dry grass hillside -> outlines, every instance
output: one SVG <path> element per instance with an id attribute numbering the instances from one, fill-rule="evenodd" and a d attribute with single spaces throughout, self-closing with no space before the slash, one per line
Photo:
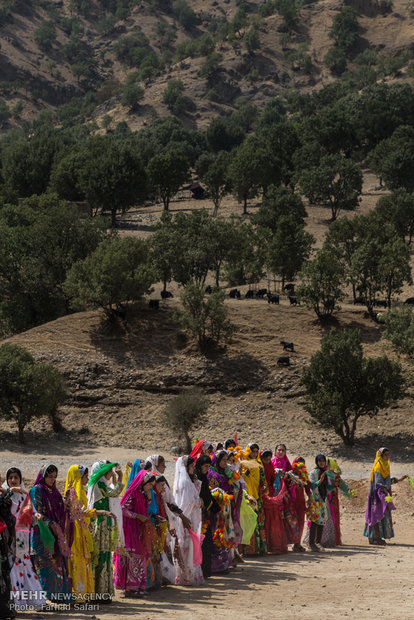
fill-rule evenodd
<path id="1" fill-rule="evenodd" d="M 211 78 L 199 77 L 199 69 L 204 58 L 188 58 L 178 63 L 174 61 L 176 46 L 186 40 L 195 39 L 206 32 L 213 19 L 233 20 L 239 4 L 236 0 L 216 1 L 188 0 L 199 19 L 198 24 L 186 31 L 171 13 L 162 12 L 144 0 L 137 4 L 125 19 L 119 19 L 108 34 L 102 34 L 101 21 L 111 15 L 98 0 L 88 1 L 89 11 L 85 17 L 71 11 L 70 0 L 14 0 L 9 12 L 0 28 L 0 95 L 12 109 L 20 100 L 24 106 L 22 112 L 3 124 L 2 131 L 34 118 L 42 108 L 53 109 L 74 97 L 81 98 L 89 90 L 97 90 L 98 106 L 92 115 L 99 125 L 105 115 L 110 115 L 114 124 L 125 119 L 133 130 L 140 127 L 156 115 L 165 115 L 170 113 L 162 102 L 162 94 L 169 80 L 175 78 L 183 80 L 188 107 L 182 119 L 188 127 L 204 128 L 213 116 L 230 112 L 240 95 L 261 108 L 268 99 L 288 89 L 297 88 L 306 91 L 326 85 L 334 79 L 323 63 L 323 57 L 333 44 L 328 35 L 333 19 L 344 3 L 339 0 L 324 0 L 304 6 L 300 11 L 299 26 L 289 42 L 281 43 L 282 19 L 278 13 L 258 20 L 257 9 L 261 2 L 254 0 L 250 2 L 249 23 L 258 22 L 261 49 L 249 55 L 238 37 L 232 44 L 224 41 L 215 45 L 221 57 L 219 70 Z M 411 2 L 407 0 L 394 0 L 391 11 L 383 11 L 383 4 L 374 0 L 350 0 L 350 4 L 358 11 L 361 31 L 354 55 L 370 46 L 385 58 L 411 49 L 413 22 Z M 125 67 L 117 60 L 112 47 L 121 37 L 136 32 L 139 27 L 148 38 L 152 49 L 159 55 L 167 53 L 168 58 L 163 69 L 143 83 L 145 90 L 144 99 L 133 113 L 122 107 L 116 89 L 123 86 L 127 75 L 135 67 Z M 76 18 L 79 29 L 77 37 L 85 55 L 94 62 L 93 78 L 75 77 L 71 67 L 74 61 L 68 55 L 65 47 L 72 39 L 67 24 L 72 17 Z M 56 24 L 56 38 L 46 52 L 35 42 L 35 32 L 43 22 L 51 20 Z M 289 54 L 297 51 L 300 44 L 304 44 L 314 67 L 306 74 Z M 175 32 L 176 39 L 166 47 L 154 31 L 161 22 Z M 414 81 L 405 74 L 405 66 L 383 79 Z M 205 96 L 213 88 L 218 94 L 217 102 L 208 100 Z"/>
<path id="2" fill-rule="evenodd" d="M 394 459 L 414 461 L 414 420 L 411 414 L 412 401 L 410 397 L 384 411 L 376 419 L 360 421 L 358 443 L 350 452 L 331 431 L 322 431 L 310 424 L 300 379 L 302 370 L 319 346 L 321 338 L 330 327 L 361 329 L 366 355 L 393 354 L 387 342 L 382 339 L 381 327 L 366 317 L 363 308 L 345 302 L 330 325 L 321 325 L 314 314 L 302 307 L 291 307 L 284 296 L 279 306 L 269 305 L 266 300 L 256 299 L 226 300 L 230 317 L 239 330 L 227 348 L 209 355 L 202 354 L 181 330 L 174 317 L 174 310 L 179 304 L 179 288 L 171 283 L 174 299 L 163 301 L 159 311 L 150 310 L 146 303 L 128 313 L 127 322 L 110 326 L 99 310 L 70 315 L 13 337 L 10 341 L 25 347 L 39 360 L 55 364 L 65 374 L 71 396 L 63 411 L 67 437 L 73 442 L 146 450 L 165 451 L 180 442 L 164 425 L 162 411 L 169 399 L 184 387 L 199 386 L 208 394 L 211 402 L 209 415 L 195 430 L 195 435 L 213 440 L 223 439 L 237 431 L 242 444 L 254 439 L 262 445 L 273 445 L 276 440 L 286 441 L 291 453 L 311 453 L 320 446 L 344 458 L 372 458 L 372 446 L 386 443 L 392 447 Z M 128 225 L 123 234 L 147 235 L 161 213 L 161 207 L 152 206 L 148 213 L 142 209 L 127 215 Z M 308 228 L 320 244 L 328 226 L 327 210 L 309 207 Z M 357 212 L 368 212 L 382 193 L 372 189 L 376 179 L 367 172 L 362 203 Z M 276 362 L 282 353 L 281 340 L 293 341 L 295 345 L 290 367 L 281 369 Z M 49 425 L 47 419 L 39 419 L 28 427 L 28 439 L 42 438 Z M 208 207 L 207 201 L 180 201 L 172 203 L 172 210 Z M 3 423 L 0 437 L 14 444 L 15 430 L 11 423 Z M 228 215 L 241 209 L 230 199 L 224 206 L 222 214 Z M 159 297 L 160 285 L 156 285 L 152 298 Z M 413 292 L 407 288 L 402 297 Z M 408 378 L 411 370 L 406 366 Z"/>

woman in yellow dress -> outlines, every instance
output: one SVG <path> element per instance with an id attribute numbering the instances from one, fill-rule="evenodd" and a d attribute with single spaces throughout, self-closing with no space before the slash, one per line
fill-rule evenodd
<path id="1" fill-rule="evenodd" d="M 95 591 L 92 562 L 94 546 L 90 526 L 90 520 L 100 514 L 107 516 L 111 515 L 110 511 L 92 509 L 88 508 L 88 502 L 84 487 L 88 481 L 88 468 L 83 465 L 73 465 L 68 470 L 65 487 L 65 497 L 69 512 L 71 521 L 74 525 L 71 549 L 72 554 L 68 562 L 70 576 L 72 583 L 72 590 L 77 600 L 92 599 Z"/>

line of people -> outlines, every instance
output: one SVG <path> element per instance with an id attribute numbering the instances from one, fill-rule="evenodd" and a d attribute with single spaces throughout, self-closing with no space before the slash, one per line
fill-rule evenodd
<path id="1" fill-rule="evenodd" d="M 198 440 L 190 455 L 177 458 L 172 490 L 165 476 L 165 458 L 157 454 L 127 464 L 123 473 L 119 464 L 106 461 L 95 462 L 90 470 L 84 465 L 72 465 L 67 473 L 63 495 L 56 484 L 58 473 L 56 465 L 44 464 L 28 494 L 20 471 L 16 466 L 7 471 L 0 496 L 0 551 L 1 557 L 0 618 L 14 618 L 14 609 L 43 608 L 48 600 L 55 603 L 111 602 L 115 589 L 123 591 L 129 597 L 143 596 L 165 584 L 195 585 L 201 583 L 213 573 L 227 573 L 248 555 L 286 554 L 290 545 L 293 552 L 303 552 L 302 539 L 314 553 L 341 544 L 339 490 L 348 498 L 352 495 L 335 460 L 320 454 L 315 458 L 315 467 L 308 473 L 305 461 L 301 456 L 289 461 L 284 444 L 278 444 L 274 453 L 251 442 L 244 450 L 231 438 L 222 445 Z"/>

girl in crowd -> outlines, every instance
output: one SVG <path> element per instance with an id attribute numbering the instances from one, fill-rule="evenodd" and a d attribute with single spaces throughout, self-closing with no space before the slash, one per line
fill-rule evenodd
<path id="1" fill-rule="evenodd" d="M 234 494 L 235 490 L 232 481 L 234 473 L 231 468 L 227 466 L 228 452 L 224 450 L 215 453 L 207 475 L 207 479 L 210 487 L 217 499 L 220 509 L 219 511 L 212 515 L 211 524 L 214 544 L 212 553 L 211 564 L 212 573 L 227 572 L 232 565 L 234 555 L 233 550 L 237 544 L 237 539 L 234 522 L 234 517 L 239 523 L 240 511 L 241 494 L 238 494 L 235 501 Z"/>
<path id="2" fill-rule="evenodd" d="M 364 536 L 368 537 L 370 544 L 377 545 L 386 545 L 385 538 L 389 539 L 394 537 L 394 532 L 391 511 L 395 509 L 391 497 L 391 485 L 403 480 L 407 477 L 406 475 L 399 479 L 390 477 L 390 455 L 389 451 L 386 447 L 382 447 L 377 452 L 371 474 L 368 501 L 365 518 L 366 523 L 364 532 Z"/>
<path id="3" fill-rule="evenodd" d="M 196 462 L 195 471 L 199 481 L 201 482 L 200 497 L 202 501 L 202 531 L 204 538 L 202 545 L 202 554 L 203 558 L 202 565 L 202 569 L 204 580 L 212 575 L 212 555 L 214 551 L 214 546 L 212 528 L 212 523 L 215 519 L 215 515 L 220 511 L 220 507 L 216 500 L 212 496 L 207 475 L 211 465 L 211 458 L 207 455 L 201 455 Z"/>
<path id="4" fill-rule="evenodd" d="M 88 508 L 88 501 L 84 488 L 88 482 L 88 468 L 84 465 L 72 465 L 68 471 L 65 486 L 65 497 L 71 520 L 74 524 L 73 540 L 71 547 L 71 555 L 68 561 L 69 572 L 72 583 L 72 590 L 77 598 L 85 598 L 85 595 L 91 595 L 95 592 L 92 566 L 94 545 L 89 523 L 99 515 L 111 517 L 110 511 L 92 509 Z"/>
<path id="5" fill-rule="evenodd" d="M 300 538 L 297 517 L 295 510 L 296 494 L 297 481 L 292 473 L 292 466 L 287 456 L 285 444 L 281 443 L 276 446 L 275 453 L 272 463 L 276 473 L 275 489 L 278 493 L 284 485 L 286 490 L 284 494 L 283 517 L 286 537 L 288 544 L 293 544 L 293 551 L 297 552 L 306 550 L 300 545 Z"/>
<path id="6" fill-rule="evenodd" d="M 13 563 L 10 576 L 15 605 L 18 610 L 24 611 L 27 607 L 27 599 L 22 598 L 30 596 L 30 607 L 41 608 L 44 602 L 42 599 L 40 583 L 32 564 L 30 557 L 30 527 L 36 523 L 36 515 L 34 515 L 32 503 L 25 487 L 20 469 L 11 466 L 6 473 L 6 479 L 2 486 L 3 489 L 12 491 L 11 500 L 11 511 L 16 521 L 15 527 L 16 535 L 15 550 L 13 554 Z"/>
<path id="7" fill-rule="evenodd" d="M 162 560 L 165 549 L 167 530 L 168 532 L 168 521 L 166 515 L 165 506 L 161 496 L 164 490 L 166 479 L 163 475 L 159 474 L 154 478 L 152 487 L 149 492 L 150 503 L 148 509 L 148 511 L 153 528 L 152 547 L 152 553 L 147 566 L 147 589 L 156 589 L 160 588 L 163 582 Z"/>
<path id="8" fill-rule="evenodd" d="M 64 501 L 56 485 L 58 470 L 54 464 L 46 464 L 41 469 L 32 488 L 29 492 L 35 512 L 40 515 L 31 531 L 30 550 L 34 566 L 42 588 L 46 593 L 48 600 L 68 604 L 72 599 L 71 594 L 72 590 L 68 567 L 67 559 L 70 555 L 70 527 L 66 530 L 68 515 Z M 64 537 L 66 533 L 68 540 Z"/>
<path id="9" fill-rule="evenodd" d="M 124 590 L 126 594 L 132 596 L 145 594 L 147 590 L 147 565 L 151 552 L 153 536 L 153 527 L 149 518 L 148 507 L 150 501 L 148 495 L 155 479 L 154 475 L 144 470 L 140 470 L 130 484 L 121 501 L 125 541 L 125 554 L 114 554 L 115 575 L 115 588 Z"/>
<path id="10" fill-rule="evenodd" d="M 105 461 L 98 461 L 92 466 L 91 475 L 88 485 L 88 508 L 97 510 L 97 516 L 92 521 L 92 533 L 94 544 L 94 579 L 95 593 L 104 594 L 107 598 L 101 597 L 100 602 L 111 602 L 114 591 L 112 561 L 113 541 L 113 529 L 116 525 L 116 520 L 110 516 L 109 503 L 109 498 L 118 496 L 123 490 L 121 467 L 116 463 L 109 463 Z M 112 489 L 109 485 L 112 477 L 112 470 L 115 466 L 117 482 Z"/>
<path id="11" fill-rule="evenodd" d="M 194 459 L 189 456 L 179 457 L 176 463 L 176 467 L 173 493 L 177 504 L 190 520 L 191 524 L 191 531 L 184 528 L 182 521 L 177 521 L 177 535 L 179 548 L 181 549 L 182 561 L 176 561 L 176 583 L 182 585 L 193 585 L 202 583 L 204 580 L 201 565 L 202 559 L 199 564 L 194 562 L 194 545 L 197 544 L 197 537 L 200 537 L 202 521 L 201 508 L 201 501 L 199 495 L 201 484 L 194 474 L 195 466 Z"/>
<path id="12" fill-rule="evenodd" d="M 260 452 L 260 460 L 264 469 L 268 490 L 268 494 L 263 494 L 262 499 L 265 512 L 265 527 L 267 547 L 269 553 L 276 554 L 283 554 L 288 552 L 288 548 L 282 515 L 283 507 L 284 495 L 286 491 L 284 484 L 280 486 L 280 491 L 276 494 L 274 485 L 276 477 L 275 471 L 271 461 L 273 452 L 269 449 L 265 449 Z"/>
<path id="13" fill-rule="evenodd" d="M 263 494 L 267 493 L 267 485 L 264 470 L 262 464 L 258 461 L 259 451 L 259 446 L 255 443 L 249 443 L 244 454 L 245 459 L 241 461 L 244 481 L 246 482 L 247 493 L 254 503 L 253 507 L 257 515 L 257 522 L 255 530 L 249 545 L 245 545 L 244 550 L 245 554 L 250 555 L 261 555 L 267 553 L 267 548 L 265 526 L 265 513 L 262 500 Z"/>
<path id="14" fill-rule="evenodd" d="M 297 518 L 297 525 L 299 532 L 299 545 L 302 539 L 304 528 L 306 512 L 306 505 L 305 492 L 309 498 L 311 494 L 309 483 L 309 475 L 306 468 L 305 459 L 302 457 L 296 457 L 292 463 L 292 470 L 296 477 L 299 479 L 300 483 L 295 489 L 296 495 L 293 508 Z"/>
<path id="15" fill-rule="evenodd" d="M 308 512 L 310 518 L 309 539 L 310 550 L 319 552 L 324 549 L 321 543 L 324 526 L 328 519 L 328 513 L 327 496 L 334 488 L 334 477 L 332 477 L 327 469 L 327 461 L 325 455 L 319 454 L 315 459 L 316 466 L 310 474 L 310 483 L 311 495 Z"/>
<path id="16" fill-rule="evenodd" d="M 11 600 L 10 558 L 13 556 L 15 547 L 15 518 L 12 513 L 11 492 L 1 488 L 0 491 L 0 618 L 7 620 L 15 618 L 15 612 Z"/>

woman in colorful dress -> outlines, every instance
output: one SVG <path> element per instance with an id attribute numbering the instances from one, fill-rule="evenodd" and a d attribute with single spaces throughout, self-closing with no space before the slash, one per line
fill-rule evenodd
<path id="1" fill-rule="evenodd" d="M 242 495 L 237 491 L 237 497 L 235 497 L 236 488 L 233 484 L 233 476 L 237 473 L 227 466 L 228 451 L 222 450 L 214 454 L 210 467 L 207 473 L 207 479 L 213 496 L 219 505 L 220 510 L 211 516 L 211 526 L 214 544 L 212 552 L 211 565 L 212 573 L 227 572 L 233 563 L 234 555 L 234 550 L 240 541 L 236 532 L 235 525 L 235 521 L 240 522 L 240 506 Z"/>
<path id="2" fill-rule="evenodd" d="M 111 517 L 110 511 L 92 509 L 88 508 L 88 502 L 84 487 L 88 484 L 88 468 L 84 465 L 72 465 L 68 471 L 65 486 L 65 498 L 71 520 L 74 524 L 73 540 L 71 546 L 71 556 L 68 561 L 69 571 L 72 583 L 72 590 L 76 599 L 92 600 L 94 592 L 93 559 L 94 546 L 91 531 L 91 519 L 96 519 L 97 515 Z"/>
<path id="3" fill-rule="evenodd" d="M 394 532 L 391 511 L 396 508 L 392 502 L 391 485 L 404 480 L 407 476 L 398 479 L 390 476 L 390 452 L 386 447 L 382 447 L 377 452 L 373 467 L 371 472 L 369 493 L 365 519 L 366 523 L 364 532 L 364 536 L 368 537 L 369 544 L 382 546 L 386 545 L 385 538 L 390 539 L 394 536 Z"/>
<path id="4" fill-rule="evenodd" d="M 300 544 L 300 538 L 297 515 L 295 511 L 296 493 L 297 481 L 292 473 L 292 466 L 287 456 L 285 444 L 281 443 L 276 446 L 274 456 L 272 460 L 272 464 L 275 470 L 276 475 L 275 486 L 277 493 L 281 488 L 283 479 L 286 489 L 284 496 L 283 515 L 286 537 L 288 544 L 292 544 L 294 552 L 306 551 Z"/>
<path id="5" fill-rule="evenodd" d="M 301 483 L 295 487 L 296 494 L 293 506 L 294 506 L 294 510 L 297 520 L 297 525 L 299 532 L 299 544 L 301 543 L 303 535 L 306 513 L 306 502 L 305 493 L 309 497 L 311 493 L 309 483 L 309 475 L 307 471 L 305 460 L 303 457 L 296 457 L 292 463 L 292 470 L 293 472 L 300 482 Z"/>
<path id="6" fill-rule="evenodd" d="M 93 464 L 90 479 L 88 483 L 88 510 L 104 511 L 104 514 L 97 514 L 96 519 L 91 519 L 94 548 L 94 579 L 95 593 L 100 595 L 99 600 L 105 603 L 111 602 L 114 592 L 112 560 L 112 554 L 118 537 L 116 519 L 108 515 L 110 511 L 109 498 L 118 496 L 123 490 L 121 467 L 116 463 L 109 463 L 105 461 L 100 461 Z M 113 467 L 118 479 L 114 487 L 110 487 Z"/>
<path id="7" fill-rule="evenodd" d="M 202 568 L 204 580 L 212 575 L 212 556 L 214 548 L 212 528 L 212 522 L 217 514 L 220 510 L 220 506 L 214 498 L 211 493 L 207 475 L 211 465 L 211 458 L 207 455 L 201 455 L 198 459 L 196 464 L 195 471 L 199 481 L 201 482 L 200 497 L 202 500 L 202 520 L 203 518 L 202 532 L 205 537 L 202 544 L 202 553 L 203 557 Z"/>
<path id="8" fill-rule="evenodd" d="M 2 486 L 3 489 L 12 491 L 11 500 L 11 511 L 16 520 L 15 528 L 16 534 L 16 541 L 10 577 L 13 594 L 13 600 L 16 610 L 22 611 L 27 610 L 29 600 L 30 608 L 41 609 L 44 603 L 41 592 L 41 588 L 38 577 L 34 571 L 30 555 L 30 527 L 37 523 L 30 497 L 26 490 L 20 469 L 11 466 L 6 473 L 6 479 Z"/>
<path id="9" fill-rule="evenodd" d="M 29 492 L 34 511 L 42 515 L 31 529 L 30 544 L 30 552 L 34 566 L 42 588 L 45 592 L 48 600 L 59 603 L 68 603 L 72 601 L 72 591 L 67 559 L 71 556 L 69 544 L 71 536 L 68 513 L 63 498 L 56 486 L 56 481 L 58 470 L 54 464 L 45 464 L 40 471 L 33 486 Z"/>
<path id="10" fill-rule="evenodd" d="M 148 507 L 148 511 L 153 528 L 152 552 L 147 567 L 147 589 L 159 589 L 164 582 L 164 576 L 165 564 L 167 560 L 166 553 L 166 541 L 169 525 L 163 495 L 166 483 L 166 479 L 164 475 L 158 474 L 155 477 L 150 493 L 150 503 Z M 165 581 L 172 584 L 171 577 L 173 574 L 175 579 L 175 571 L 173 570 L 170 576 Z"/>
<path id="11" fill-rule="evenodd" d="M 15 518 L 12 513 L 11 493 L 1 488 L 0 491 L 0 618 L 6 620 L 14 619 L 16 615 L 10 596 L 11 590 L 11 582 L 10 575 L 11 569 L 10 560 L 13 556 L 15 552 Z"/>
<path id="12" fill-rule="evenodd" d="M 334 488 L 327 494 L 328 516 L 327 521 L 324 527 L 321 543 L 324 548 L 331 548 L 342 544 L 341 538 L 340 521 L 339 494 L 340 490 L 347 498 L 351 498 L 351 493 L 347 484 L 341 477 L 341 470 L 336 461 L 331 458 L 327 458 L 327 471 L 333 480 Z"/>
<path id="13" fill-rule="evenodd" d="M 277 494 L 274 485 L 276 477 L 275 471 L 271 461 L 273 452 L 269 449 L 260 450 L 260 460 L 264 469 L 267 485 L 268 493 L 263 493 L 262 498 L 265 514 L 265 527 L 267 547 L 269 553 L 276 554 L 284 554 L 288 552 L 288 548 L 283 519 L 283 505 L 286 488 L 283 484 Z"/>
<path id="14" fill-rule="evenodd" d="M 253 507 L 257 515 L 257 524 L 249 545 L 244 545 L 244 553 L 248 555 L 262 555 L 267 553 L 267 548 L 265 526 L 265 514 L 262 497 L 268 490 L 263 465 L 258 461 L 259 453 L 259 446 L 255 443 L 249 443 L 244 454 L 244 458 L 241 462 L 243 475 L 248 495 L 254 503 Z"/>
<path id="15" fill-rule="evenodd" d="M 199 495 L 201 484 L 194 474 L 195 466 L 194 459 L 189 456 L 184 456 L 177 459 L 173 491 L 173 494 L 177 504 L 190 520 L 192 529 L 186 529 L 182 521 L 178 521 L 176 530 L 179 548 L 181 552 L 181 560 L 175 559 L 176 571 L 176 584 L 183 585 L 195 585 L 203 583 L 202 562 L 202 556 L 199 563 L 194 561 L 195 552 L 194 545 L 199 545 L 201 555 L 201 539 L 202 515 L 201 509 L 202 503 Z"/>
<path id="16" fill-rule="evenodd" d="M 147 565 L 152 550 L 153 530 L 148 511 L 148 507 L 150 502 L 149 495 L 155 476 L 145 470 L 140 470 L 128 487 L 121 501 L 123 513 L 123 520 L 125 543 L 125 553 L 115 553 L 114 558 L 114 578 L 115 588 L 123 590 L 126 596 L 136 596 L 145 594 L 147 590 Z"/>
<path id="17" fill-rule="evenodd" d="M 323 529 L 328 520 L 328 513 L 329 509 L 327 499 L 328 494 L 334 489 L 334 477 L 327 469 L 327 459 L 323 454 L 318 454 L 315 459 L 316 466 L 309 475 L 311 495 L 309 503 L 308 514 L 310 520 L 309 531 L 309 545 L 311 550 L 318 552 L 323 550 L 322 542 Z"/>

